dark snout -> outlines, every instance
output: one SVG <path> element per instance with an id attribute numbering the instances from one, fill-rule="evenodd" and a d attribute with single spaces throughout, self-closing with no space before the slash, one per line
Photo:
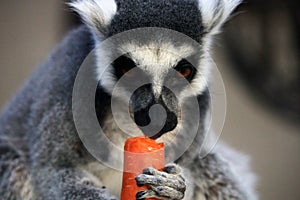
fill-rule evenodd
<path id="1" fill-rule="evenodd" d="M 134 120 L 135 122 L 143 132 L 145 136 L 151 137 L 152 139 L 156 139 L 163 135 L 163 134 L 173 130 L 176 128 L 178 122 L 177 118 L 178 112 L 178 103 L 176 98 L 174 94 L 168 89 L 164 87 L 159 97 L 155 98 L 152 88 L 152 84 L 147 84 L 137 89 L 134 93 L 131 98 L 131 104 L 134 115 Z"/>

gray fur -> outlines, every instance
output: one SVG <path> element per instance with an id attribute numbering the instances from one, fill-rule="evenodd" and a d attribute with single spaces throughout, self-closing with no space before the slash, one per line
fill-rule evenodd
<path id="1" fill-rule="evenodd" d="M 112 20 L 109 30 L 110 35 L 112 35 L 128 30 L 136 28 L 147 27 L 158 27 L 171 29 L 183 33 L 197 41 L 200 42 L 201 36 L 203 32 L 203 29 L 201 21 L 201 14 L 196 0 L 152 0 L 137 0 L 133 1 L 123 0 L 116 0 L 118 7 L 118 12 Z"/>
<path id="2" fill-rule="evenodd" d="M 205 196 L 205 198 L 209 200 L 222 199 L 226 200 L 231 199 L 241 200 L 242 199 L 251 199 L 245 192 L 240 189 L 239 183 L 236 179 L 235 176 L 227 163 L 223 160 L 218 155 L 211 153 L 206 158 L 202 159 L 198 157 L 194 159 L 194 164 L 189 167 L 193 177 L 198 177 L 195 181 L 195 191 L 204 191 L 200 194 Z M 194 198 L 198 199 L 196 192 Z"/>
<path id="3" fill-rule="evenodd" d="M 116 0 L 118 10 L 115 16 L 110 15 L 105 21 L 105 26 L 98 25 L 103 28 L 100 33 L 96 33 L 91 16 L 84 18 L 89 28 L 83 26 L 71 32 L 53 52 L 46 62 L 42 64 L 2 112 L 0 118 L 0 197 L 9 200 L 19 199 L 58 200 L 73 200 L 92 199 L 105 200 L 116 199 L 105 186 L 113 181 L 105 182 L 106 174 L 120 175 L 113 170 L 105 168 L 104 175 L 98 175 L 97 169 L 104 169 L 84 148 L 77 134 L 73 120 L 72 111 L 72 90 L 78 69 L 86 56 L 101 39 L 98 36 L 104 33 L 114 34 L 137 27 L 154 26 L 169 28 L 184 33 L 200 43 L 202 42 L 203 28 L 201 21 L 201 11 L 196 0 L 135 0 Z M 141 192 L 139 197 L 154 196 L 162 197 L 162 199 L 206 199 L 210 200 L 219 199 L 256 199 L 250 187 L 245 187 L 235 173 L 234 168 L 221 156 L 222 151 L 210 153 L 203 160 L 199 157 L 200 149 L 204 136 L 206 112 L 209 106 L 208 100 L 209 96 L 207 91 L 203 91 L 197 98 L 201 112 L 201 121 L 197 136 L 191 147 L 176 161 L 178 165 L 173 164 L 167 165 L 164 172 L 159 172 L 151 168 L 145 169 L 143 173 L 137 176 L 137 183 L 149 185 L 149 190 Z M 109 104 L 110 97 L 99 84 L 96 96 L 96 107 L 98 119 L 102 125 L 109 120 L 110 113 Z M 194 126 L 192 121 L 184 123 L 188 127 Z M 183 135 L 178 135 L 180 141 L 185 139 Z M 72 6 L 81 11 L 75 2 Z M 97 23 L 104 21 L 98 18 Z M 234 0 L 229 0 L 233 4 Z M 102 12 L 101 16 L 106 14 Z"/>
<path id="4" fill-rule="evenodd" d="M 83 147 L 79 139 L 73 122 L 71 104 L 73 83 L 78 69 L 83 60 L 93 47 L 92 39 L 89 32 L 86 27 L 82 27 L 73 31 L 53 52 L 47 61 L 34 73 L 30 79 L 3 111 L 0 120 L 0 142 L 1 146 L 0 175 L 0 197 L 6 199 L 21 199 L 21 189 L 14 187 L 15 178 L 13 172 L 22 166 L 22 173 L 29 178 L 30 178 L 35 198 L 28 199 L 76 199 L 80 200 L 85 199 L 113 199 L 105 189 L 97 188 L 93 186 L 84 184 L 81 180 L 85 178 L 82 172 L 76 169 L 75 166 L 92 160 Z M 21 176 L 18 176 L 19 181 L 22 181 Z"/>

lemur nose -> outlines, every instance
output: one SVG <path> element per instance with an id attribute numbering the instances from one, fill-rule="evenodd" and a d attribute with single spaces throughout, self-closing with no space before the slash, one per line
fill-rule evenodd
<path id="1" fill-rule="evenodd" d="M 160 104 L 154 104 L 148 109 L 143 109 L 136 112 L 134 116 L 135 121 L 138 126 L 140 126 L 141 130 L 143 131 L 144 135 L 153 139 L 156 139 L 165 133 L 173 130 L 177 125 L 177 118 L 176 114 L 170 111 L 169 110 L 169 109 L 164 106 Z"/>
<path id="2" fill-rule="evenodd" d="M 148 114 L 148 108 L 144 108 L 144 109 L 139 110 L 135 112 L 134 113 L 134 117 L 135 123 L 139 126 L 143 127 L 148 125 L 149 123 L 150 125 L 151 120 Z"/>
<path id="3" fill-rule="evenodd" d="M 161 134 L 174 130 L 176 127 L 178 122 L 177 117 L 177 115 L 176 114 L 172 112 L 168 112 L 166 122 L 163 128 L 160 132 Z"/>
<path id="4" fill-rule="evenodd" d="M 163 88 L 161 96 L 158 99 L 154 96 L 151 84 L 147 84 L 137 89 L 133 94 L 131 98 L 131 105 L 133 109 L 134 113 L 134 120 L 136 124 L 137 124 L 144 134 L 144 135 L 155 139 L 168 132 L 173 130 L 177 125 L 178 121 L 177 120 L 177 100 L 175 96 L 171 91 L 166 88 Z"/>

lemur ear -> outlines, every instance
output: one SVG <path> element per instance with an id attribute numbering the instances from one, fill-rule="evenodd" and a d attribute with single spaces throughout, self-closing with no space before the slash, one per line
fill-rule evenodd
<path id="1" fill-rule="evenodd" d="M 69 3 L 68 4 L 71 8 L 79 14 L 84 22 L 93 32 L 95 34 L 99 36 L 105 36 L 107 33 L 107 29 L 112 19 L 116 13 L 117 11 L 117 6 L 114 0 L 76 0 Z"/>
<path id="2" fill-rule="evenodd" d="M 205 29 L 205 33 L 206 33 L 213 35 L 219 33 L 221 27 L 228 19 L 235 8 L 240 4 L 242 0 L 198 0 L 199 2 L 199 6 L 202 16 L 202 22 Z"/>

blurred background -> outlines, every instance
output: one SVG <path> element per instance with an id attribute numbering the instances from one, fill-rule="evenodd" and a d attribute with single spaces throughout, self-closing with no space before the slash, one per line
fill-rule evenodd
<path id="1" fill-rule="evenodd" d="M 262 1 L 256 0 L 249 0 L 237 9 L 237 15 L 225 27 L 223 33 L 217 37 L 215 48 L 215 60 L 222 74 L 226 89 L 228 103 L 226 121 L 221 138 L 237 149 L 251 156 L 253 169 L 259 178 L 257 189 L 260 199 L 269 200 L 285 199 L 294 200 L 300 199 L 300 179 L 299 175 L 300 165 L 300 32 L 300 5 L 299 1 L 266 0 Z M 11 0 L 2 2 L 0 8 L 0 45 L 0 109 L 4 106 L 33 71 L 39 63 L 43 62 L 51 50 L 64 36 L 69 30 L 80 24 L 77 16 L 68 9 L 63 0 L 42 1 L 38 0 Z"/>

